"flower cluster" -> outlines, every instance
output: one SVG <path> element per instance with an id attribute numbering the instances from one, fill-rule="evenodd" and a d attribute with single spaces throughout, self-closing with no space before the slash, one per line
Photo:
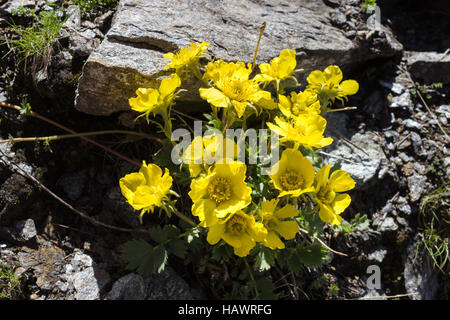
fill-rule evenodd
<path id="1" fill-rule="evenodd" d="M 247 256 L 257 243 L 273 250 L 285 248 L 287 240 L 294 239 L 299 230 L 298 220 L 306 203 L 313 205 L 322 222 L 338 225 L 342 222 L 341 214 L 349 205 L 352 199 L 345 192 L 354 188 L 355 182 L 346 171 L 332 169 L 331 163 L 316 170 L 309 157 L 314 156 L 317 149 L 330 145 L 334 139 L 324 136 L 327 122 L 323 116 L 337 99 L 343 101 L 358 91 L 358 83 L 353 80 L 342 81 L 343 76 L 339 66 L 329 65 L 324 71 L 314 70 L 307 78 L 307 85 L 304 91 L 285 93 L 286 88 L 299 86 L 295 76 L 297 64 L 296 51 L 286 49 L 281 52 L 280 56 L 259 65 L 260 72 L 252 77 L 255 66 L 241 62 L 211 61 L 203 67 L 199 62 L 210 43 L 192 43 L 176 53 L 167 53 L 163 57 L 172 60 L 165 68 L 175 71 L 170 77 L 162 80 L 159 89 L 138 88 L 136 97 L 129 100 L 131 108 L 148 117 L 149 113 L 162 116 L 164 122 L 163 131 L 169 138 L 171 131 L 170 109 L 178 92 L 182 77 L 195 76 L 203 85 L 199 90 L 199 96 L 211 105 L 211 118 L 209 124 L 223 132 L 232 126 L 246 128 L 246 120 L 253 115 L 256 119 L 263 113 L 268 121 L 262 122 L 275 134 L 279 134 L 282 151 L 280 160 L 270 168 L 269 178 L 272 197 L 254 195 L 249 179 L 247 165 L 237 160 L 239 148 L 235 141 L 214 135 L 196 137 L 182 155 L 191 180 L 189 196 L 192 201 L 191 214 L 199 219 L 199 226 L 206 229 L 208 243 L 215 246 L 221 239 L 233 248 L 236 255 L 240 257 Z M 146 212 L 153 212 L 154 207 L 167 208 L 172 180 L 166 168 L 164 175 L 158 166 L 144 162 L 139 172 L 129 174 L 120 180 L 120 186 L 123 194 L 134 209 L 141 210 L 141 215 Z"/>

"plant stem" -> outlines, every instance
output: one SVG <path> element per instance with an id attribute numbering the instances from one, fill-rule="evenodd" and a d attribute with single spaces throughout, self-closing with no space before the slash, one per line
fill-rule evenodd
<path id="1" fill-rule="evenodd" d="M 101 144 L 89 138 L 80 135 L 80 138 L 103 149 L 119 158 L 128 162 L 140 168 L 141 165 L 142 164 L 125 156 L 116 151 L 112 150 L 112 149 Z M 40 115 L 32 111 L 28 111 L 27 115 L 37 118 L 53 125 L 63 130 L 72 134 L 78 134 L 74 131 L 52 120 Z M 0 102 L 0 106 L 9 108 L 21 111 L 21 108 L 18 106 L 3 102 Z"/>
<path id="2" fill-rule="evenodd" d="M 327 109 L 326 112 L 337 112 L 351 110 L 355 110 L 358 108 L 356 107 L 343 107 L 345 108 L 331 109 Z"/>
<path id="3" fill-rule="evenodd" d="M 189 218 L 177 210 L 175 207 L 171 206 L 172 212 L 176 215 L 181 219 L 185 221 L 194 227 L 198 227 L 198 225 Z"/>
<path id="4" fill-rule="evenodd" d="M 243 259 L 248 270 L 250 278 L 254 286 L 256 297 L 257 298 L 259 298 L 259 292 L 257 288 L 255 279 L 254 278 L 253 272 L 248 263 L 247 259 L 244 257 Z"/>
<path id="5" fill-rule="evenodd" d="M 0 143 L 4 143 L 11 142 L 15 143 L 18 142 L 41 141 L 60 140 L 64 139 L 80 137 L 96 135 L 117 134 L 128 134 L 145 137 L 156 141 L 161 142 L 161 140 L 155 137 L 153 137 L 144 133 L 122 130 L 105 130 L 103 131 L 99 131 L 82 133 L 63 135 L 58 135 L 39 137 L 33 137 L 15 138 L 0 140 Z"/>

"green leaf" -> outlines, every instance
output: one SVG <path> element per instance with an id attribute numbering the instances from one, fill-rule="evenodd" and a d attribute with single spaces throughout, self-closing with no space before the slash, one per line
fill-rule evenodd
<path id="1" fill-rule="evenodd" d="M 151 239 L 160 244 L 162 244 L 166 242 L 170 239 L 176 238 L 179 234 L 180 232 L 178 228 L 176 226 L 172 225 L 165 225 L 162 229 L 160 226 L 156 226 L 149 228 L 149 232 Z"/>
<path id="2" fill-rule="evenodd" d="M 223 242 L 221 241 L 219 244 L 213 247 L 211 259 L 218 261 L 224 260 L 222 261 L 228 261 L 232 255 L 231 248 Z"/>
<path id="3" fill-rule="evenodd" d="M 303 227 L 315 236 L 321 235 L 323 233 L 324 223 L 320 218 L 318 214 L 305 214 L 304 217 L 303 223 Z"/>
<path id="4" fill-rule="evenodd" d="M 124 250 L 121 256 L 128 263 L 126 267 L 129 270 L 135 270 L 144 277 L 146 277 L 156 272 L 161 273 L 159 272 L 163 271 L 167 262 L 168 256 L 166 249 L 162 246 L 158 246 L 154 247 L 147 242 L 143 240 L 133 240 L 126 243 Z"/>
<path id="5" fill-rule="evenodd" d="M 271 250 L 270 249 L 263 246 L 261 246 L 261 248 L 257 254 L 256 256 L 255 263 L 255 268 L 260 272 L 262 272 L 268 270 L 274 265 L 275 261 L 275 255 L 276 255 L 275 251 Z"/>
<path id="6" fill-rule="evenodd" d="M 169 239 L 167 232 L 159 226 L 155 226 L 150 228 L 149 229 L 148 231 L 151 238 L 151 239 L 160 244 L 163 243 Z"/>
<path id="7" fill-rule="evenodd" d="M 185 258 L 187 251 L 187 245 L 185 241 L 181 239 L 177 239 L 168 243 L 168 248 L 170 252 L 171 253 L 180 258 L 183 259 Z"/>
<path id="8" fill-rule="evenodd" d="M 291 249 L 288 256 L 287 257 L 286 262 L 289 270 L 293 272 L 295 273 L 293 274 L 298 274 L 301 269 L 302 266 L 300 258 L 296 249 Z"/>
<path id="9" fill-rule="evenodd" d="M 259 294 L 259 295 L 258 299 L 267 300 L 274 300 L 278 299 L 278 296 L 274 293 L 275 287 L 271 280 L 268 278 L 261 278 L 257 280 L 256 281 L 256 286 L 258 290 Z"/>
<path id="10" fill-rule="evenodd" d="M 310 267 L 317 267 L 327 262 L 329 258 L 328 251 L 324 250 L 324 249 L 320 243 L 316 242 L 309 246 L 300 247 L 296 249 L 298 256 L 304 265 Z"/>

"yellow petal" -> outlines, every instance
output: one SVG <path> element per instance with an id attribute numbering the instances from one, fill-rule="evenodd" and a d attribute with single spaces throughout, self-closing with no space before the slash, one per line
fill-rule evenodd
<path id="1" fill-rule="evenodd" d="M 274 231 L 270 231 L 267 235 L 267 236 L 264 242 L 263 241 L 263 245 L 273 250 L 278 249 L 284 249 L 285 247 L 284 243 L 281 240 L 278 236 Z"/>
<path id="2" fill-rule="evenodd" d="M 132 110 L 134 110 L 138 112 L 142 112 L 151 111 L 158 105 L 159 94 L 158 90 L 151 88 L 140 88 L 136 91 L 137 97 L 133 97 L 128 100 Z"/>
<path id="3" fill-rule="evenodd" d="M 162 80 L 160 86 L 159 91 L 161 95 L 161 98 L 164 99 L 169 96 L 173 94 L 177 88 L 181 86 L 181 81 L 180 77 L 176 74 L 172 74 L 170 78 L 166 78 Z"/>
<path id="4" fill-rule="evenodd" d="M 247 101 L 241 102 L 234 100 L 232 100 L 231 102 L 235 109 L 239 119 L 240 118 L 241 118 L 245 111 L 247 105 Z"/>
<path id="5" fill-rule="evenodd" d="M 339 214 L 345 211 L 346 208 L 350 205 L 351 201 L 351 197 L 347 194 L 338 194 L 335 198 L 334 202 L 332 204 L 333 211 L 337 214 Z"/>
<path id="6" fill-rule="evenodd" d="M 356 183 L 351 177 L 349 173 L 342 170 L 335 170 L 331 175 L 329 180 L 329 184 L 330 188 L 336 192 L 344 192 L 350 190 L 354 188 Z"/>
<path id="7" fill-rule="evenodd" d="M 247 236 L 242 239 L 241 247 L 234 247 L 234 252 L 237 256 L 242 257 L 244 257 L 248 255 L 251 250 L 255 245 L 256 244 L 254 240 L 251 238 Z"/>
<path id="8" fill-rule="evenodd" d="M 276 211 L 275 214 L 277 218 L 282 219 L 298 216 L 298 213 L 294 206 L 287 204 L 282 208 Z"/>
<path id="9" fill-rule="evenodd" d="M 162 171 L 160 167 L 154 164 L 151 164 L 147 165 L 143 164 L 140 169 L 139 171 L 145 178 L 147 184 L 151 184 L 155 182 L 156 180 L 160 179 L 162 175 Z"/>
<path id="10" fill-rule="evenodd" d="M 296 235 L 299 230 L 299 226 L 297 222 L 293 221 L 280 221 L 274 229 L 279 234 L 285 239 L 288 240 L 293 239 Z"/>
<path id="11" fill-rule="evenodd" d="M 285 49 L 281 52 L 278 65 L 278 73 L 280 80 L 286 79 L 287 78 L 291 76 L 295 69 L 297 63 L 296 60 L 296 52 L 293 50 Z"/>
<path id="12" fill-rule="evenodd" d="M 322 71 L 316 70 L 314 71 L 312 71 L 307 78 L 307 80 L 308 84 L 314 87 L 321 87 L 322 84 L 326 82 L 326 80 L 325 76 Z"/>
<path id="13" fill-rule="evenodd" d="M 327 205 L 320 202 L 319 203 L 320 208 L 319 212 L 319 216 L 323 222 L 324 221 L 326 223 L 330 223 L 335 225 L 339 225 L 341 223 L 342 219 L 341 217 L 334 212 L 332 208 Z"/>
<path id="14" fill-rule="evenodd" d="M 284 116 L 288 117 L 288 118 L 292 116 L 291 111 L 292 104 L 290 99 L 287 97 L 283 95 L 279 95 L 278 97 L 279 101 L 279 108 L 284 115 Z"/>
<path id="15" fill-rule="evenodd" d="M 134 193 L 139 185 L 141 185 L 145 183 L 145 179 L 143 175 L 139 173 L 135 172 L 133 173 L 127 174 L 127 175 L 120 179 L 119 184 L 121 191 L 125 198 L 129 201 L 133 199 L 134 195 Z"/>
<path id="16" fill-rule="evenodd" d="M 229 107 L 230 103 L 230 99 L 222 93 L 222 92 L 215 88 L 200 88 L 199 90 L 201 98 L 208 101 L 208 103 L 209 103 L 216 107 L 220 107 L 225 108 Z"/>
<path id="17" fill-rule="evenodd" d="M 331 168 L 331 164 L 326 165 L 328 166 L 323 167 L 317 172 L 315 180 L 316 180 L 316 190 L 320 190 L 319 189 L 327 184 L 330 170 Z"/>
<path id="18" fill-rule="evenodd" d="M 191 198 L 194 203 L 203 197 L 207 194 L 207 188 L 212 176 L 205 176 L 207 177 L 202 177 L 195 179 L 193 179 L 190 186 L 191 190 L 188 194 Z"/>
<path id="19" fill-rule="evenodd" d="M 359 85 L 357 81 L 353 80 L 344 80 L 340 85 L 341 90 L 342 94 L 347 95 L 351 95 L 356 94 L 359 89 Z"/>
<path id="20" fill-rule="evenodd" d="M 336 85 L 337 85 L 342 81 L 343 75 L 341 70 L 338 66 L 334 65 L 330 65 L 324 70 L 324 74 L 328 81 Z"/>
<path id="21" fill-rule="evenodd" d="M 225 224 L 218 223 L 209 227 L 209 231 L 207 235 L 207 240 L 209 244 L 213 245 L 220 241 L 221 238 L 225 231 Z"/>
<path id="22" fill-rule="evenodd" d="M 208 199 L 201 199 L 199 200 L 193 204 L 192 209 L 192 215 L 193 215 L 198 217 L 200 221 L 200 225 L 203 227 L 209 227 L 214 225 L 217 224 L 218 220 L 215 210 L 217 204 L 213 201 Z"/>

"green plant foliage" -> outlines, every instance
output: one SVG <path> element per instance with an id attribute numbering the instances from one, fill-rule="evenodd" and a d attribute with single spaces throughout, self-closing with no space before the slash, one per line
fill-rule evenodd
<path id="1" fill-rule="evenodd" d="M 329 252 L 319 243 L 317 242 L 311 245 L 302 247 L 297 247 L 295 250 L 297 255 L 300 260 L 305 266 L 312 267 L 318 267 L 329 262 L 330 256 Z"/>
<path id="2" fill-rule="evenodd" d="M 73 0 L 72 2 L 79 7 L 82 14 L 86 17 L 90 18 L 90 17 L 98 15 L 98 14 L 106 9 L 110 9 L 114 10 L 115 9 L 118 2 L 118 0 Z"/>
<path id="3" fill-rule="evenodd" d="M 11 300 L 16 298 L 21 294 L 20 285 L 20 279 L 15 276 L 13 268 L 12 268 L 6 264 L 2 263 L 0 265 L 0 300 L 4 299 L 7 300 Z"/>
<path id="4" fill-rule="evenodd" d="M 433 261 L 435 267 L 445 274 L 447 274 L 450 270 L 450 244 L 449 240 L 450 234 L 450 183 L 446 183 L 434 191 L 423 199 L 420 210 L 419 222 L 421 227 L 422 235 L 422 240 L 418 243 L 417 250 L 423 247 Z"/>
<path id="5" fill-rule="evenodd" d="M 260 245 L 260 249 L 257 253 L 255 260 L 255 269 L 260 272 L 266 271 L 270 269 L 275 263 L 276 253 L 275 251 Z"/>
<path id="6" fill-rule="evenodd" d="M 123 259 L 128 262 L 127 269 L 131 270 L 135 270 L 144 277 L 151 275 L 153 273 L 161 273 L 164 269 L 166 265 L 168 257 L 167 250 L 162 246 L 153 246 L 147 242 L 143 240 L 134 240 L 127 242 L 122 254 Z"/>
<path id="7" fill-rule="evenodd" d="M 60 34 L 63 22 L 57 12 L 59 10 L 51 11 L 42 11 L 36 14 L 34 10 L 20 9 L 20 6 L 17 12 L 21 15 L 28 15 L 32 20 L 31 26 L 26 27 L 12 23 L 11 28 L 18 38 L 14 38 L 8 41 L 12 46 L 12 51 L 18 54 L 21 62 L 25 62 L 25 71 L 28 65 L 31 65 L 31 71 L 34 79 L 36 79 L 36 75 L 38 71 L 46 69 L 52 55 L 54 46 L 57 41 L 63 37 Z"/>

